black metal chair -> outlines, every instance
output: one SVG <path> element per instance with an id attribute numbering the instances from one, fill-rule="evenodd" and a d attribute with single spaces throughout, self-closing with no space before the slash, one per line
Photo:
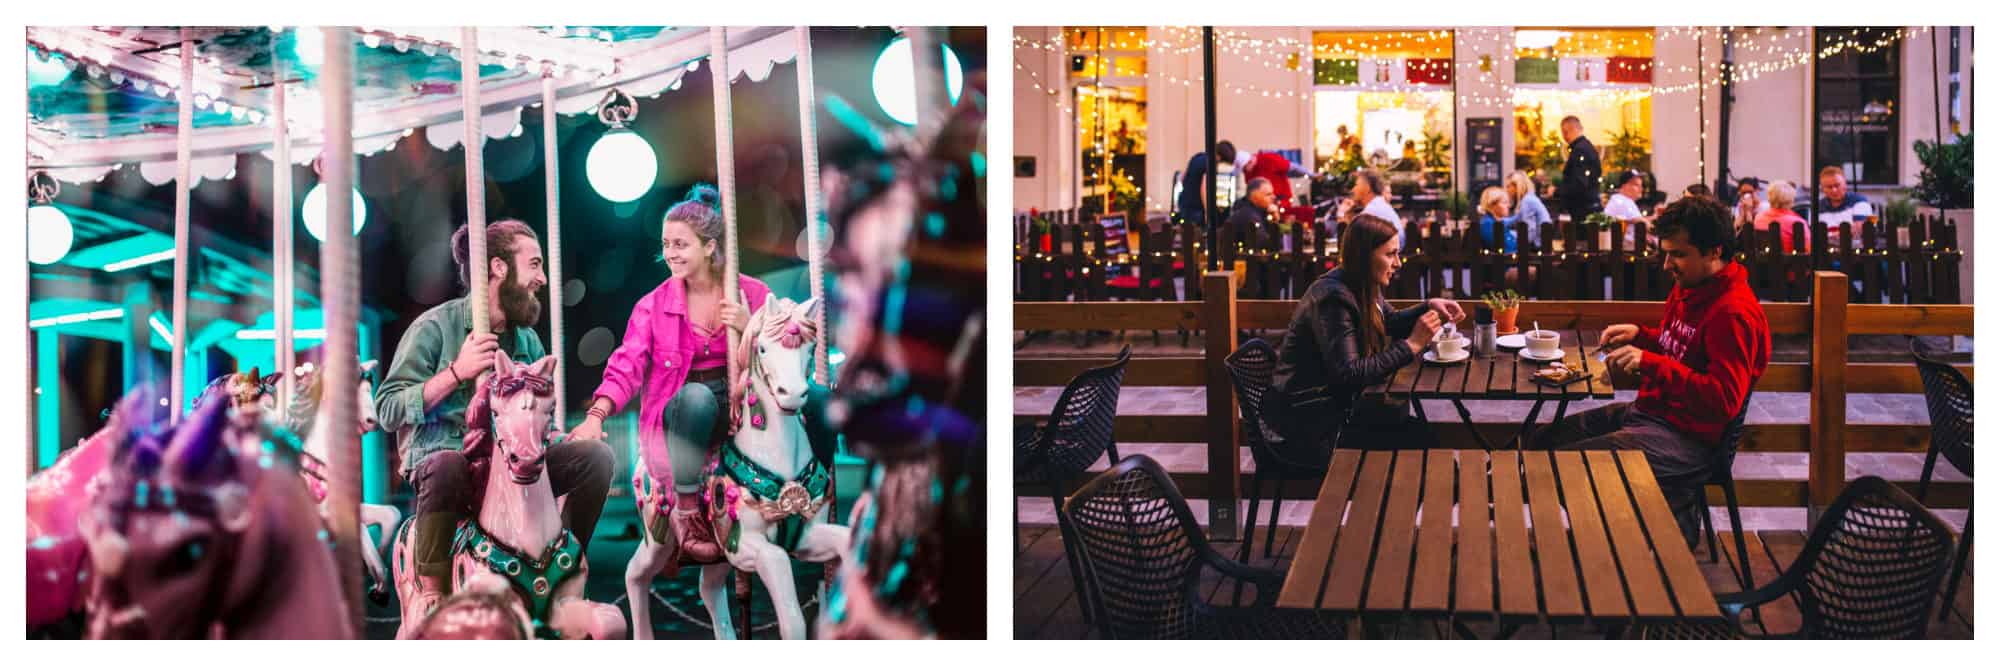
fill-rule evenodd
<path id="1" fill-rule="evenodd" d="M 1279 610 L 1273 606 L 1284 577 L 1280 571 L 1244 566 L 1222 556 L 1208 542 L 1188 504 L 1160 465 L 1144 455 L 1133 455 L 1091 480 L 1065 502 L 1057 517 L 1065 544 L 1081 566 L 1080 596 L 1089 618 L 1104 639 L 1204 639 L 1341 638 L 1345 628 L 1310 611 Z M 1200 600 L 1202 567 L 1212 568 L 1227 578 L 1252 583 L 1257 593 L 1252 605 L 1243 607 L 1213 607 Z"/>
<path id="2" fill-rule="evenodd" d="M 1014 452 L 1015 479 L 1017 488 L 1024 484 L 1045 486 L 1054 507 L 1060 512 L 1063 493 L 1101 456 L 1109 455 L 1109 462 L 1115 464 L 1119 458 L 1112 435 L 1124 370 L 1130 356 L 1130 348 L 1127 344 L 1112 364 L 1086 370 L 1071 380 L 1059 396 L 1047 422 L 1040 427 L 1017 433 Z M 1072 580 L 1082 584 L 1074 559 L 1065 540 L 1065 557 L 1071 570 Z M 1017 501 L 1015 508 L 1015 532 L 1018 545 L 1019 521 Z"/>
<path id="3" fill-rule="evenodd" d="M 1850 639 L 1922 638 L 1928 627 L 1938 585 L 1952 556 L 1952 536 L 1944 524 L 1910 495 L 1881 478 L 1870 476 L 1852 482 L 1814 526 L 1801 553 L 1776 580 L 1762 587 L 1715 597 L 1728 622 L 1701 624 L 1678 623 L 1644 628 L 1643 636 L 1650 638 L 1779 638 Z M 1742 614 L 1789 595 L 1796 600 L 1802 620 L 1798 631 L 1786 635 L 1743 632 Z"/>
<path id="4" fill-rule="evenodd" d="M 1932 439 L 1919 482 L 1917 496 L 1919 500 L 1926 500 L 1937 460 L 1941 455 L 1952 466 L 1970 479 L 1972 474 L 1973 412 L 1973 388 L 1970 382 L 1957 368 L 1926 356 L 1916 338 L 1912 338 L 1911 347 L 1923 384 L 1930 418 Z M 1954 564 L 1947 581 L 1939 617 L 1944 618 L 1949 612 L 1964 571 L 1972 538 L 1972 511 L 1968 509 L 1965 525 L 1960 537 Z"/>
<path id="5" fill-rule="evenodd" d="M 1263 418 L 1263 399 L 1270 392 L 1277 359 L 1277 353 L 1268 342 L 1260 338 L 1250 338 L 1226 359 L 1240 411 L 1245 439 L 1251 449 L 1255 466 L 1244 530 L 1244 545 L 1237 560 L 1247 563 L 1251 548 L 1265 481 L 1273 482 L 1270 517 L 1266 535 L 1266 557 L 1271 555 L 1283 494 L 1283 484 L 1287 481 L 1320 481 L 1328 471 L 1326 456 L 1301 455 L 1296 451 L 1286 449 L 1281 436 L 1267 426 Z"/>
<path id="6" fill-rule="evenodd" d="M 1751 395 L 1746 394 L 1742 407 L 1733 421 L 1726 425 L 1719 444 L 1721 449 L 1700 496 L 1699 518 L 1704 530 L 1711 562 L 1719 562 L 1719 552 L 1711 507 L 1707 500 L 1706 486 L 1719 486 L 1723 491 L 1738 556 L 1739 580 L 1744 590 L 1754 589 L 1755 585 L 1742 526 L 1739 503 L 1733 476 L 1733 463 L 1746 428 L 1747 409 Z"/>

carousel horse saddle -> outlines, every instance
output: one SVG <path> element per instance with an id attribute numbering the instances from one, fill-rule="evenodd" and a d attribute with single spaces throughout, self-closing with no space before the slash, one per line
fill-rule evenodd
<path id="1" fill-rule="evenodd" d="M 459 522 L 452 551 L 470 554 L 490 570 L 505 579 L 528 604 L 530 617 L 537 636 L 541 638 L 559 638 L 546 624 L 556 588 L 579 570 L 582 564 L 582 545 L 567 528 L 551 542 L 540 559 L 533 559 L 492 538 L 472 518 Z"/>
<path id="2" fill-rule="evenodd" d="M 756 511 L 763 519 L 778 528 L 772 542 L 789 553 L 796 550 L 812 517 L 826 504 L 830 490 L 830 475 L 817 458 L 811 458 L 795 478 L 787 479 L 759 465 L 740 452 L 733 442 L 725 442 L 717 462 L 719 473 L 711 475 L 708 498 L 712 523 L 717 527 L 728 526 L 723 546 L 731 553 L 737 550 L 741 528 L 736 518 L 739 507 Z"/>

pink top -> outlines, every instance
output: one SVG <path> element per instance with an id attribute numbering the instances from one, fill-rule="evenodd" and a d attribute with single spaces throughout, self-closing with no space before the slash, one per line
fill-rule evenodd
<path id="1" fill-rule="evenodd" d="M 1773 207 L 1764 211 L 1757 216 L 1753 223 L 1753 229 L 1761 232 L 1767 229 L 1774 223 L 1779 226 L 1782 251 L 1789 253 L 1793 251 L 1793 224 L 1798 223 L 1803 224 L 1804 220 L 1791 210 Z"/>
<path id="2" fill-rule="evenodd" d="M 694 332 L 687 315 L 688 301 L 684 278 L 673 277 L 640 299 L 634 307 L 620 345 L 608 359 L 602 381 L 592 397 L 611 400 L 613 414 L 623 410 L 634 395 L 643 391 L 640 402 L 640 443 L 643 451 L 665 461 L 664 409 L 672 396 L 684 385 L 688 372 L 695 367 L 696 351 L 703 341 Z M 739 285 L 751 315 L 760 309 L 770 293 L 769 287 L 755 278 L 739 275 Z M 668 472 L 660 478 L 672 479 Z"/>
<path id="3" fill-rule="evenodd" d="M 726 331 L 720 328 L 704 338 L 697 331 L 694 336 L 696 340 L 691 369 L 696 370 L 710 370 L 727 367 L 726 349 L 727 343 Z"/>

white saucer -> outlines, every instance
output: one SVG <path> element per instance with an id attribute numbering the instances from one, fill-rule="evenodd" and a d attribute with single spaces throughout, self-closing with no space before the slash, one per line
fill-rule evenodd
<path id="1" fill-rule="evenodd" d="M 1449 365 L 1465 361 L 1471 357 L 1470 351 L 1462 351 L 1460 355 L 1454 358 L 1442 359 L 1438 357 L 1435 350 L 1426 350 L 1422 357 L 1424 361 L 1428 363 Z"/>
<path id="2" fill-rule="evenodd" d="M 1501 347 L 1512 348 L 1516 349 L 1525 348 L 1526 344 L 1526 336 L 1522 333 L 1514 333 L 1516 334 L 1503 335 L 1496 337 L 1496 344 Z"/>
<path id="3" fill-rule="evenodd" d="M 1533 354 L 1530 350 L 1524 347 L 1519 351 L 1518 355 L 1522 359 L 1534 362 L 1549 362 L 1561 360 L 1565 355 L 1559 347 L 1552 356 L 1541 356 Z"/>

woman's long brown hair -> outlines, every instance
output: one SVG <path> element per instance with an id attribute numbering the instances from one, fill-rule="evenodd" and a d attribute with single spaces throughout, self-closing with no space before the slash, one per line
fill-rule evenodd
<path id="1" fill-rule="evenodd" d="M 1340 266 L 1342 270 L 1341 280 L 1354 295 L 1360 310 L 1362 325 L 1360 329 L 1362 355 L 1372 355 L 1387 347 L 1387 336 L 1382 305 L 1384 301 L 1383 289 L 1373 278 L 1377 268 L 1373 264 L 1377 249 L 1385 242 L 1393 242 L 1397 239 L 1395 227 L 1389 222 L 1374 216 L 1358 215 L 1347 227 L 1340 240 Z"/>

